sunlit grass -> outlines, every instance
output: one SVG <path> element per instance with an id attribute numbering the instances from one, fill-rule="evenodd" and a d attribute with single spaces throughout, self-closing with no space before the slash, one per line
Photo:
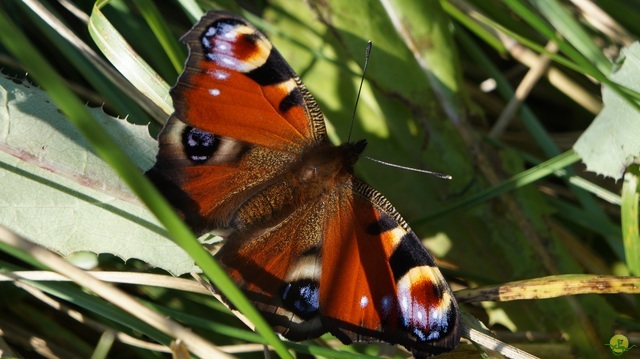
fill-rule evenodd
<path id="1" fill-rule="evenodd" d="M 374 40 L 371 67 L 355 123 L 355 137 L 369 140 L 368 155 L 387 161 L 452 174 L 453 181 L 443 181 L 362 162 L 355 171 L 389 198 L 422 238 L 445 234 L 449 244 L 442 266 L 454 289 L 473 288 L 460 293 L 478 295 L 474 287 L 491 285 L 492 294 L 518 287 L 522 279 L 526 295 L 506 305 L 498 294 L 487 307 L 465 305 L 464 311 L 478 318 L 489 317 L 499 338 L 507 328 L 516 328 L 507 343 L 516 345 L 526 342 L 526 331 L 546 334 L 541 344 L 557 344 L 558 353 L 571 349 L 581 357 L 609 355 L 604 345 L 614 333 L 638 331 L 638 296 L 578 296 L 561 286 L 576 283 L 572 275 L 604 275 L 604 284 L 628 283 L 605 275 L 624 274 L 640 275 L 637 168 L 627 173 L 622 183 L 585 173 L 572 146 L 600 107 L 600 84 L 605 84 L 636 108 L 635 94 L 609 80 L 619 49 L 640 34 L 636 20 L 640 7 L 626 2 L 602 4 L 611 26 L 602 28 L 585 9 L 554 0 L 525 2 L 508 0 L 498 2 L 442 0 L 425 14 L 426 5 L 383 1 L 366 5 L 336 0 L 323 3 L 282 1 L 256 2 L 244 9 L 232 2 L 218 2 L 219 6 L 244 14 L 267 34 L 314 94 L 327 115 L 336 138 L 346 139 L 366 40 Z M 173 108 L 167 91 L 182 68 L 187 49 L 178 40 L 203 11 L 192 1 L 102 1 L 99 11 L 79 1 L 69 1 L 82 16 L 75 16 L 55 1 L 3 2 L 0 6 L 0 64 L 5 74 L 33 81 L 43 89 L 100 154 L 156 214 L 175 239 L 190 238 L 184 244 L 215 284 L 256 325 L 262 325 L 229 282 L 138 170 L 94 122 L 84 102 L 135 123 L 151 123 L 150 132 L 155 134 Z M 53 352 L 72 353 L 78 357 L 127 355 L 131 357 L 161 357 L 173 338 L 112 304 L 67 283 L 29 282 L 36 289 L 97 321 L 97 325 L 79 322 L 18 289 L 8 289 L 0 322 L 27 323 L 27 315 L 38 325 L 24 324 L 17 328 L 43 340 Z M 214 298 L 166 288 L 122 286 L 158 312 L 178 320 L 217 347 L 239 356 L 243 344 L 272 344 L 283 356 L 286 350 L 326 357 L 346 357 L 356 352 L 375 356 L 401 353 L 374 345 L 351 347 L 336 346 L 342 353 L 325 348 L 336 340 L 282 346 L 268 328 L 255 335 Z M 517 91 L 525 74 L 540 61 L 547 55 L 551 62 L 497 136 L 490 135 L 496 120 Z M 45 269 L 32 255 L 2 245 L 2 271 Z M 100 255 L 100 270 L 149 271 L 143 263 Z M 5 337 L 16 354 L 36 350 L 13 334 Z M 136 344 L 102 334 L 111 330 L 148 343 Z M 50 315 L 65 329 L 61 340 L 47 326 Z M 559 299 L 535 300 L 534 290 L 553 290 Z M 260 346 L 247 346 L 243 357 L 263 357 Z M 638 293 L 590 289 L 581 282 L 587 293 Z M 551 40 L 557 45 L 558 52 L 544 50 Z M 413 25 L 407 33 L 399 24 Z M 537 355 L 535 344 L 526 349 Z M 8 203 L 7 208 L 19 207 L 20 203 Z M 479 84 L 492 84 L 488 91 Z"/>

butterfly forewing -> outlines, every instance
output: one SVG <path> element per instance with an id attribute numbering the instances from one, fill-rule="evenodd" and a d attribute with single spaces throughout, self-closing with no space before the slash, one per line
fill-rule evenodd
<path id="1" fill-rule="evenodd" d="M 355 341 L 382 341 L 405 346 L 417 356 L 430 355 L 453 349 L 459 341 L 459 311 L 452 293 L 426 249 L 388 201 L 372 188 L 353 177 L 353 166 L 366 145 L 365 141 L 334 146 L 328 142 L 322 114 L 312 96 L 267 38 L 242 18 L 225 12 L 209 12 L 183 37 L 190 51 L 185 70 L 171 92 L 176 110 L 159 136 L 160 149 L 156 165 L 147 173 L 197 234 L 223 229 L 227 240 L 215 255 L 232 279 L 247 293 L 273 327 L 291 340 L 305 340 L 330 331 L 345 343 Z"/>
<path id="2" fill-rule="evenodd" d="M 277 177 L 311 144 L 326 142 L 324 121 L 315 101 L 295 74 L 265 37 L 242 19 L 226 12 L 209 12 L 182 38 L 189 46 L 189 55 L 184 71 L 171 91 L 175 110 L 159 137 L 160 149 L 156 165 L 148 172 L 150 177 L 180 212 L 196 233 L 201 234 L 212 229 L 228 229 L 238 208 L 247 200 L 266 187 Z"/>
<path id="3" fill-rule="evenodd" d="M 324 140 L 324 121 L 315 101 L 279 53 L 264 36 L 244 20 L 225 12 L 209 12 L 182 38 L 188 45 L 190 53 L 185 70 L 171 93 L 176 111 L 176 116 L 186 123 L 208 132 L 270 148 L 297 151 L 310 144 Z"/>

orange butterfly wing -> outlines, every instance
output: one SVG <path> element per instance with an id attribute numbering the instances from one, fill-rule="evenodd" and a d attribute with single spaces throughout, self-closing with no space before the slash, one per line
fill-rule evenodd
<path id="1" fill-rule="evenodd" d="M 209 12 L 184 38 L 191 50 L 185 69 L 171 93 L 176 110 L 159 136 L 160 149 L 156 165 L 147 173 L 198 234 L 224 228 L 227 237 L 225 243 L 215 255 L 234 281 L 247 292 L 270 323 L 288 338 L 298 340 L 316 337 L 329 331 L 346 343 L 353 341 L 383 341 L 402 344 L 420 356 L 453 349 L 459 341 L 459 312 L 451 291 L 428 253 L 394 208 L 377 192 L 352 176 L 353 166 L 366 145 L 365 141 L 334 147 L 327 141 L 322 113 L 310 93 L 266 38 L 242 18 L 225 12 Z"/>
<path id="2" fill-rule="evenodd" d="M 320 307 L 327 329 L 344 341 L 384 341 L 401 344 L 410 349 L 416 354 L 435 354 L 450 350 L 457 345 L 460 337 L 459 310 L 449 287 L 429 254 L 392 205 L 380 194 L 368 185 L 350 177 L 337 190 L 334 199 L 337 212 L 327 218 L 322 253 L 322 274 L 320 282 Z"/>
<path id="3" fill-rule="evenodd" d="M 299 207 L 276 226 L 247 232 L 237 231 L 229 236 L 226 243 L 215 256 L 231 276 L 251 297 L 270 323 L 287 338 L 294 340 L 314 338 L 329 330 L 344 343 L 381 341 L 400 344 L 411 349 L 415 356 L 431 355 L 448 351 L 456 346 L 460 338 L 459 309 L 449 287 L 429 254 L 391 204 L 373 188 L 345 174 L 334 190 Z"/>
<path id="4" fill-rule="evenodd" d="M 314 100 L 293 71 L 279 53 L 264 36 L 252 26 L 234 15 L 223 12 L 209 12 L 181 39 L 189 45 L 190 52 L 185 71 L 171 92 L 176 111 L 175 115 L 187 124 L 208 132 L 265 147 L 279 150 L 296 149 L 323 140 L 325 135 L 323 117 Z"/>
<path id="5" fill-rule="evenodd" d="M 232 227 L 233 215 L 246 200 L 260 191 L 286 170 L 287 165 L 296 161 L 303 151 L 314 144 L 327 143 L 323 116 L 312 96 L 278 52 L 264 36 L 241 18 L 227 12 L 209 12 L 182 39 L 189 45 L 189 56 L 183 72 L 171 92 L 175 110 L 159 137 L 160 148 L 155 165 L 147 175 L 174 205 L 197 234 L 202 234 L 214 228 L 227 229 Z"/>
<path id="6" fill-rule="evenodd" d="M 325 223 L 325 211 L 320 203 L 311 202 L 298 208 L 289 216 L 276 226 L 253 233 L 235 232 L 230 235 L 225 243 L 215 256 L 233 280 L 249 295 L 263 315 L 277 330 L 291 340 L 303 340 L 320 336 L 327 331 L 323 326 L 317 311 L 317 305 L 307 304 L 306 307 L 294 304 L 287 294 L 288 285 L 300 279 L 319 278 L 321 268 L 320 258 L 317 254 L 322 240 L 322 232 L 318 231 Z"/>

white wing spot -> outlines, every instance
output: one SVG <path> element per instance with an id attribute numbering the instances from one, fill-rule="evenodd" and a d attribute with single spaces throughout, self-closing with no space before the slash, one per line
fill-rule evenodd
<path id="1" fill-rule="evenodd" d="M 364 309 L 364 308 L 368 305 L 369 301 L 368 297 L 365 295 L 363 295 L 360 300 L 360 307 Z"/>
<path id="2" fill-rule="evenodd" d="M 413 331 L 414 334 L 422 341 L 430 340 L 428 338 L 422 330 L 418 328 L 414 328 Z"/>
<path id="3" fill-rule="evenodd" d="M 411 296 L 411 295 L 408 289 L 403 287 L 398 287 L 398 297 L 400 304 L 400 306 L 403 312 L 406 315 L 409 311 L 410 302 L 412 301 Z"/>
<path id="4" fill-rule="evenodd" d="M 220 56 L 220 57 L 216 59 L 216 62 L 225 67 L 235 70 L 239 70 L 241 65 L 240 62 L 230 57 L 226 56 Z"/>
<path id="5" fill-rule="evenodd" d="M 212 27 L 208 27 L 206 33 L 205 31 L 205 36 L 210 37 L 214 35 L 215 35 L 216 31 L 216 29 Z"/>
<path id="6" fill-rule="evenodd" d="M 205 48 L 209 49 L 211 48 L 211 44 L 210 40 L 206 37 L 203 37 L 202 40 L 202 44 Z"/>
<path id="7" fill-rule="evenodd" d="M 221 94 L 219 93 L 221 93 L 219 89 L 213 88 L 215 89 L 210 89 L 209 92 L 212 96 L 217 96 Z"/>
<path id="8" fill-rule="evenodd" d="M 213 71 L 207 71 L 207 74 L 213 77 L 218 80 L 225 80 L 229 78 L 230 76 L 231 75 L 227 72 L 217 69 Z"/>
<path id="9" fill-rule="evenodd" d="M 219 80 L 227 80 L 225 79 L 229 78 L 229 73 L 222 71 L 218 71 L 220 70 L 216 71 L 215 72 L 215 77 Z"/>

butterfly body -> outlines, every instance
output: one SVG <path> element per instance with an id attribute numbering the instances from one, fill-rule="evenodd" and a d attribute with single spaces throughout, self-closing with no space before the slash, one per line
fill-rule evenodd
<path id="1" fill-rule="evenodd" d="M 278 176 L 262 190 L 247 200 L 238 210 L 230 225 L 237 230 L 245 230 L 255 227 L 263 228 L 272 226 L 281 222 L 291 215 L 293 211 L 306 203 L 320 200 L 329 193 L 337 186 L 344 182 L 345 178 L 353 173 L 353 165 L 364 148 L 366 142 L 362 142 L 344 144 L 338 147 L 324 142 L 312 148 L 300 156 L 299 160 L 291 164 L 287 171 Z"/>
<path id="2" fill-rule="evenodd" d="M 225 12 L 210 12 L 182 38 L 191 50 L 185 69 L 171 93 L 176 109 L 159 136 L 160 149 L 155 166 L 147 173 L 197 234 L 222 230 L 226 242 L 215 255 L 232 279 L 243 289 L 274 328 L 291 340 L 304 340 L 330 332 L 346 343 L 354 341 L 383 341 L 402 344 L 418 356 L 435 354 L 453 349 L 459 341 L 459 311 L 453 295 L 429 254 L 401 216 L 383 196 L 353 175 L 353 167 L 366 145 L 365 141 L 334 146 L 327 138 L 323 116 L 313 97 L 266 37 L 242 18 Z"/>

